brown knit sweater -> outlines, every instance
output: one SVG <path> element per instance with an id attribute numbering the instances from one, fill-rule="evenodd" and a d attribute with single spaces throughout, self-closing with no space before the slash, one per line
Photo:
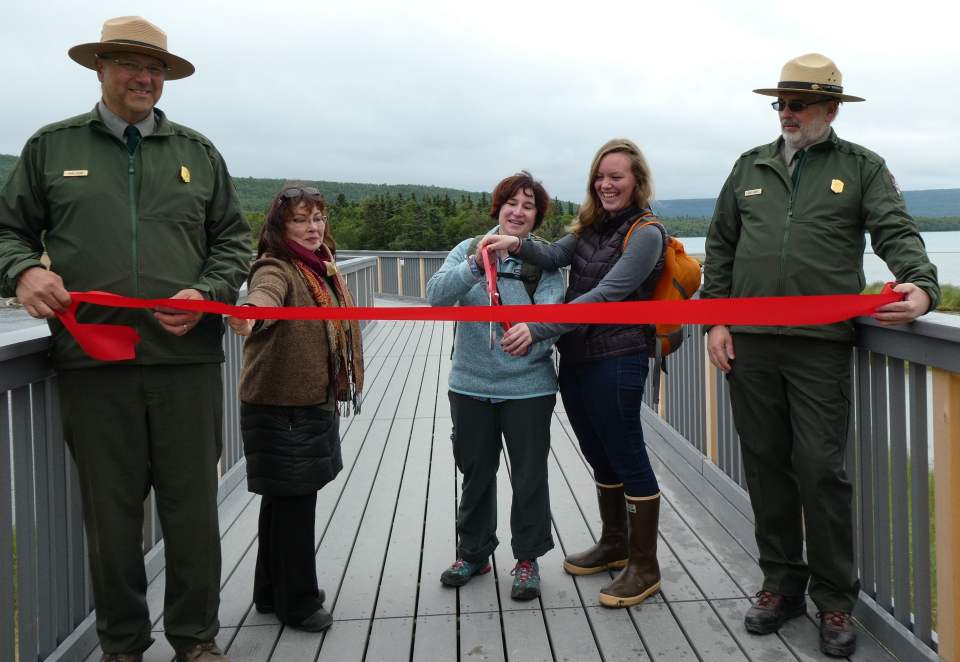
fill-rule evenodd
<path id="1" fill-rule="evenodd" d="M 331 395 L 329 372 L 329 350 L 323 320 L 266 320 L 256 326 L 244 344 L 244 365 L 241 375 L 239 394 L 241 401 L 254 404 L 293 406 L 321 405 L 332 410 L 336 401 Z M 288 261 L 265 256 L 254 262 L 250 271 L 247 303 L 256 306 L 316 306 L 315 302 L 296 266 Z M 328 286 L 335 302 L 335 292 Z"/>

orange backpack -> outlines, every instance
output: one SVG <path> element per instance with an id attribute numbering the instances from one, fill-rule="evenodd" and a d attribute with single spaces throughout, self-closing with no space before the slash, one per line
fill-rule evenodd
<path id="1" fill-rule="evenodd" d="M 667 233 L 666 229 L 659 220 L 643 220 L 654 215 L 648 212 L 636 220 L 626 234 L 623 245 L 625 249 L 633 231 L 649 225 L 657 225 L 665 239 L 665 249 L 663 269 L 652 294 L 651 300 L 683 300 L 691 298 L 701 285 L 701 265 L 697 260 L 687 254 L 683 245 L 679 240 Z M 656 338 L 655 349 L 650 353 L 662 366 L 662 359 L 677 349 L 683 340 L 682 326 L 678 324 L 656 324 Z"/>

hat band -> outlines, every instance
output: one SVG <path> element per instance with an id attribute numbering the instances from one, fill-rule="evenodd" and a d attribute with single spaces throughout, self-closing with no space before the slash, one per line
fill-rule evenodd
<path id="1" fill-rule="evenodd" d="M 118 39 L 101 42 L 103 44 L 120 44 L 144 47 L 168 53 L 166 49 L 154 44 L 134 40 Z"/>
<path id="2" fill-rule="evenodd" d="M 778 88 L 828 92 L 831 93 L 842 94 L 843 90 L 842 86 L 829 84 L 794 81 L 782 81 L 778 83 Z"/>

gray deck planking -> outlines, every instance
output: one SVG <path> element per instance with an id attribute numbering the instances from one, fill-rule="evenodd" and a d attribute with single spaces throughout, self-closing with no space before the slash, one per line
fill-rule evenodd
<path id="1" fill-rule="evenodd" d="M 412 662 L 437 662 L 457 659 L 457 623 L 455 615 L 440 615 L 438 616 L 420 616 L 415 621 L 415 630 Z"/>
<path id="2" fill-rule="evenodd" d="M 513 611 L 503 624 L 506 649 L 506 660 L 520 660 L 534 662 L 552 662 L 554 658 L 544 623 L 544 614 L 540 609 L 530 610 L 519 609 Z"/>
<path id="3" fill-rule="evenodd" d="M 491 660 L 752 660 L 820 660 L 813 615 L 789 622 L 778 636 L 754 637 L 743 630 L 742 615 L 760 579 L 749 540 L 744 547 L 712 514 L 705 502 L 714 488 L 689 484 L 690 476 L 664 464 L 665 443 L 651 430 L 651 455 L 663 493 L 659 553 L 664 578 L 662 594 L 629 611 L 599 608 L 596 595 L 614 574 L 572 578 L 562 571 L 562 556 L 592 544 L 600 529 L 593 481 L 559 401 L 553 423 L 549 469 L 555 549 L 541 558 L 542 598 L 522 603 L 509 599 L 514 561 L 510 545 L 509 510 L 511 495 L 508 457 L 502 456 L 498 483 L 498 533 L 501 543 L 494 556 L 495 571 L 457 590 L 440 586 L 439 575 L 455 558 L 455 516 L 459 481 L 452 455 L 446 381 L 453 324 L 437 322 L 377 322 L 365 337 L 367 386 L 362 415 L 341 419 L 344 471 L 317 495 L 317 574 L 336 622 L 325 635 L 284 628 L 272 614 L 257 614 L 251 600 L 259 500 L 242 482 L 220 505 L 223 560 L 220 642 L 234 661 L 353 660 L 421 660 L 425 662 Z M 165 578 L 163 572 L 149 585 L 148 598 L 158 640 L 144 658 L 152 662 L 168 661 L 173 653 L 162 634 L 162 598 Z M 894 660 L 872 640 L 862 636 L 856 660 Z"/>

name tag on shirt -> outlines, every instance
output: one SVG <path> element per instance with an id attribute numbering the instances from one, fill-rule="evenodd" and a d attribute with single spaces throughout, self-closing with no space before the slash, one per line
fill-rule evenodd
<path id="1" fill-rule="evenodd" d="M 80 169 L 76 170 L 67 170 L 63 171 L 63 177 L 83 177 L 88 176 L 88 170 L 84 169 Z"/>
<path id="2" fill-rule="evenodd" d="M 758 188 L 757 189 L 753 189 L 745 190 L 744 195 L 744 197 L 748 197 L 760 195 L 762 194 L 762 189 Z"/>

